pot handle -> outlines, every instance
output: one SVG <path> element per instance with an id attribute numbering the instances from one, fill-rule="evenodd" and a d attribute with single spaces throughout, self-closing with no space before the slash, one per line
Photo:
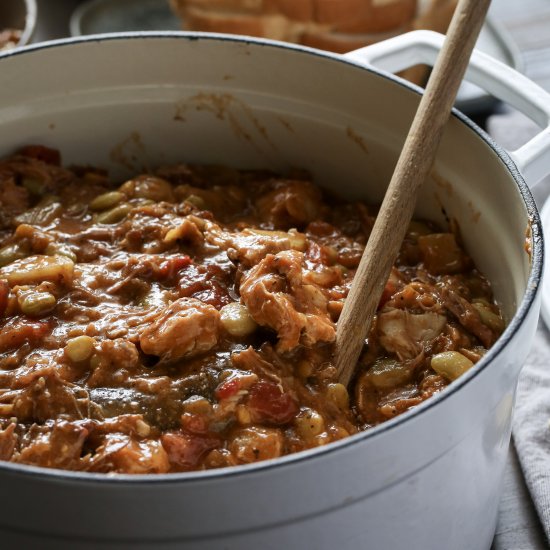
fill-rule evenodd
<path id="1" fill-rule="evenodd" d="M 544 129 L 528 142 L 510 154 L 525 179 L 532 187 L 550 173 L 550 94 L 526 77 L 507 65 L 476 49 L 472 55 L 465 79 L 475 84 L 494 96 L 517 109 Z M 422 64 L 433 66 L 445 39 L 444 35 L 431 31 L 420 30 L 411 32 L 344 54 L 343 58 L 370 65 L 392 73 L 398 72 L 415 65 Z"/>

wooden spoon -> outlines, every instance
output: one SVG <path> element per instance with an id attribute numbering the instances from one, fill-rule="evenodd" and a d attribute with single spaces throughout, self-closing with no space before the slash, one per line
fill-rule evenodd
<path id="1" fill-rule="evenodd" d="M 490 4 L 490 0 L 460 0 L 448 30 L 446 39 L 433 70 L 415 116 L 357 271 L 338 323 L 334 359 L 340 382 L 347 386 L 353 376 L 358 359 L 382 293 L 412 217 L 419 188 L 427 177 L 431 169 L 442 134 L 450 115 L 451 109 Z"/>

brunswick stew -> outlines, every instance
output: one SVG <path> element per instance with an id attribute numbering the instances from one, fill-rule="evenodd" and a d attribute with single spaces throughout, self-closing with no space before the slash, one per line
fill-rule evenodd
<path id="1" fill-rule="evenodd" d="M 386 286 L 350 392 L 336 381 L 331 356 L 336 324 L 377 211 L 361 202 L 349 203 L 328 196 L 301 172 L 284 177 L 265 171 L 239 171 L 226 167 L 179 165 L 161 168 L 116 185 L 103 170 L 85 167 L 62 168 L 58 151 L 39 146 L 28 146 L 0 162 L 0 460 L 77 471 L 138 474 L 189 471 L 251 463 L 330 443 L 390 419 L 429 398 L 473 366 L 494 342 L 505 327 L 488 283 L 463 249 L 457 229 L 446 232 L 427 221 L 413 221 Z"/>

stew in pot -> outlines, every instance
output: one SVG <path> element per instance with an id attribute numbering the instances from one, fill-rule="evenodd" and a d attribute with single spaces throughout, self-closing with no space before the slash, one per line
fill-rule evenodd
<path id="1" fill-rule="evenodd" d="M 336 381 L 331 356 L 337 321 L 376 215 L 376 209 L 360 202 L 346 203 L 321 191 L 306 174 L 297 173 L 284 177 L 268 172 L 183 164 L 159 169 L 116 186 L 102 170 L 88 167 L 62 168 L 58 151 L 30 145 L 0 163 L 0 460 L 79 471 L 140 474 L 186 471 L 251 463 L 322 445 L 371 427 L 410 409 L 441 390 L 477 362 L 505 328 L 487 281 L 463 249 L 457 228 L 446 232 L 427 221 L 413 220 L 386 286 L 350 392 Z"/>

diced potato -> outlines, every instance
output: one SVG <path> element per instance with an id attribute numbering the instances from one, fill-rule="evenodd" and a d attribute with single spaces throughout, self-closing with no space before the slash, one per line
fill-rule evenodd
<path id="1" fill-rule="evenodd" d="M 17 260 L 6 266 L 0 269 L 0 278 L 6 279 L 11 286 L 18 285 L 30 285 L 40 283 L 46 281 L 67 285 L 71 283 L 73 278 L 74 263 L 69 258 L 57 255 L 53 256 L 35 255 L 23 259 Z"/>
<path id="2" fill-rule="evenodd" d="M 243 337 L 249 335 L 255 331 L 258 325 L 251 316 L 246 306 L 237 302 L 233 302 L 221 308 L 220 313 L 222 325 L 227 332 L 233 336 L 238 337 Z"/>
<path id="3" fill-rule="evenodd" d="M 467 267 L 467 258 L 456 242 L 455 237 L 452 233 L 435 233 L 418 237 L 418 243 L 424 264 L 427 270 L 432 274 L 450 274 L 457 273 L 463 270 Z"/>
<path id="4" fill-rule="evenodd" d="M 455 380 L 463 374 L 473 366 L 473 362 L 459 352 L 453 351 L 447 351 L 434 355 L 431 360 L 431 368 L 439 374 L 451 381 Z"/>

